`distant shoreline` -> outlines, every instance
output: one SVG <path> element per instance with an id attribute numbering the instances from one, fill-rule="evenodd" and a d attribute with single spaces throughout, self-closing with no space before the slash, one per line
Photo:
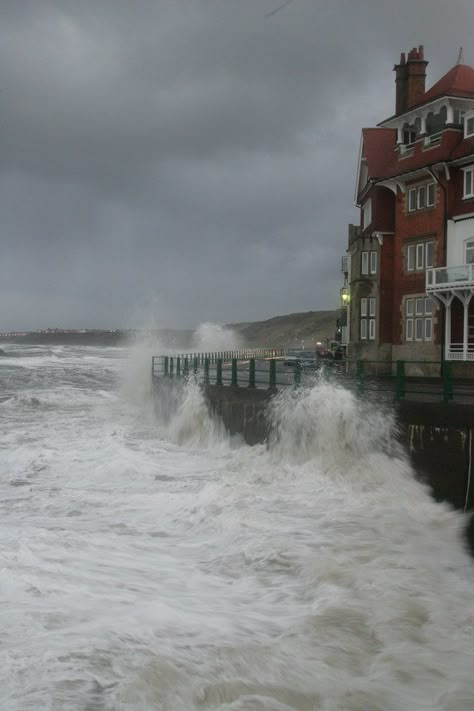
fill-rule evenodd
<path id="1" fill-rule="evenodd" d="M 183 347 L 188 343 L 190 331 L 166 331 L 158 332 L 132 331 L 88 331 L 84 332 L 28 332 L 20 334 L 0 334 L 0 345 L 8 343 L 31 345 L 72 345 L 95 346 L 127 346 L 139 340 L 145 340 L 149 338 L 163 339 L 173 343 L 178 347 Z"/>

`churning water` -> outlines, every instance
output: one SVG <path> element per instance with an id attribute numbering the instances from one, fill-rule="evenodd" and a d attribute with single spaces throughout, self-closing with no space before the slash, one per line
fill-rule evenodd
<path id="1" fill-rule="evenodd" d="M 159 406 L 155 412 L 150 392 L 148 356 L 137 369 L 126 349 L 5 346 L 8 355 L 0 361 L 0 708 L 9 711 L 69 710 L 254 711 L 464 711 L 474 708 L 474 570 L 461 539 L 464 517 L 431 500 L 393 443 L 390 415 L 357 403 L 349 392 L 321 383 L 299 395 L 290 392 L 273 403 L 274 436 L 269 446 L 250 447 L 229 439 L 209 417 L 198 389 L 190 385 L 172 416 Z"/>

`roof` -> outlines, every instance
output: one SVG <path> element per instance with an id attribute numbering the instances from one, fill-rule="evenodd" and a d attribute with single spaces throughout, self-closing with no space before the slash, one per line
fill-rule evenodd
<path id="1" fill-rule="evenodd" d="M 366 160 L 368 173 L 367 177 L 368 181 L 375 182 L 396 177 L 441 163 L 457 160 L 474 156 L 474 138 L 464 140 L 461 132 L 447 132 L 440 144 L 425 151 L 420 144 L 416 144 L 413 152 L 401 158 L 395 147 L 394 129 L 374 128 L 363 128 L 362 133 L 362 146 L 361 157 Z M 358 174 L 358 193 L 360 194 L 365 186 L 360 185 L 360 164 Z"/>
<path id="2" fill-rule="evenodd" d="M 463 64 L 458 64 L 453 67 L 438 81 L 427 91 L 419 99 L 410 109 L 421 104 L 423 104 L 443 96 L 448 96 L 474 98 L 474 68 Z"/>
<path id="3" fill-rule="evenodd" d="M 414 150 L 402 157 L 396 149 L 395 129 L 383 127 L 362 128 L 361 146 L 357 176 L 356 201 L 366 186 L 360 184 L 361 176 L 361 159 L 365 160 L 367 167 L 367 180 L 373 183 L 429 167 L 437 163 L 454 161 L 474 156 L 474 139 L 464 139 L 461 132 L 447 132 L 440 144 L 426 150 L 418 143 Z M 428 103 L 444 96 L 474 98 L 474 68 L 463 64 L 456 64 L 427 91 L 419 99 L 407 112 L 421 105 Z"/>

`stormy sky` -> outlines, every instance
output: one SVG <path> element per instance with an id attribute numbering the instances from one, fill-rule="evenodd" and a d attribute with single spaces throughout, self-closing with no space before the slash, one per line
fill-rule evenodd
<path id="1" fill-rule="evenodd" d="M 338 308 L 340 261 L 346 245 L 347 223 L 357 219 L 353 197 L 360 130 L 394 113 L 394 65 L 401 52 L 422 43 L 429 63 L 428 86 L 455 64 L 460 44 L 467 64 L 474 65 L 474 3 L 470 0 L 294 0 L 284 5 L 283 0 L 0 0 L 0 330 L 52 327 L 193 327 L 204 321 L 226 322 L 255 320 L 296 311 Z"/>

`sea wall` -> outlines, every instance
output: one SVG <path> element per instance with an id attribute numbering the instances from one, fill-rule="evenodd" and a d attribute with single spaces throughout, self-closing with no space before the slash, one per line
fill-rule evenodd
<path id="1" fill-rule="evenodd" d="M 400 431 L 399 437 L 411 460 L 419 478 L 430 485 L 435 499 L 451 502 L 456 508 L 468 510 L 474 508 L 474 477 L 472 473 L 472 450 L 474 427 L 474 406 L 467 405 L 427 403 L 412 401 L 400 401 L 396 407 Z M 264 442 L 268 435 L 269 425 L 266 416 L 266 406 L 273 392 L 264 390 L 215 386 L 206 386 L 205 391 L 212 412 L 220 416 L 227 430 L 232 434 L 241 433 L 248 444 Z"/>
<path id="2" fill-rule="evenodd" d="M 457 508 L 469 510 L 474 508 L 474 478 L 472 470 L 472 464 L 474 424 L 474 406 L 462 404 L 427 403 L 412 401 L 401 401 L 397 408 L 401 439 L 408 452 L 418 476 L 429 484 L 436 499 L 448 501 Z"/>

